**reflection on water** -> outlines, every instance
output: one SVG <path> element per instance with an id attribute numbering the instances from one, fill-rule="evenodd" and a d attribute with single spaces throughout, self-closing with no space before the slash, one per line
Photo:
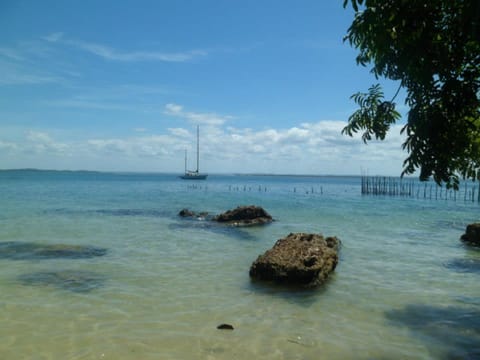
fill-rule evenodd
<path id="1" fill-rule="evenodd" d="M 7 242 L 0 242 L 0 259 L 17 260 L 36 260 L 62 258 L 71 259 L 82 259 L 96 257 L 105 255 L 108 249 L 95 247 L 79 245 L 53 244 L 41 244 L 26 242 L 9 241 Z"/>
<path id="2" fill-rule="evenodd" d="M 452 219 L 444 220 L 446 219 L 436 220 L 436 228 L 450 229 L 454 229 L 459 231 L 460 232 L 464 232 L 467 225 L 465 222 L 457 220 Z"/>
<path id="3" fill-rule="evenodd" d="M 52 286 L 64 290 L 80 293 L 86 293 L 103 286 L 105 282 L 105 278 L 97 273 L 87 271 L 71 270 L 65 270 L 63 271 L 38 272 L 26 274 L 19 276 L 18 279 L 23 285 L 38 286 Z"/>
<path id="4" fill-rule="evenodd" d="M 307 308 L 314 304 L 320 299 L 324 293 L 328 292 L 329 287 L 335 282 L 335 272 L 333 272 L 325 283 L 321 287 L 313 288 L 309 288 L 301 286 L 297 286 L 292 284 L 279 284 L 272 282 L 254 280 L 256 279 L 251 279 L 247 286 L 247 290 L 262 295 L 273 297 L 276 299 L 281 299 L 290 304 L 302 307 Z"/>
<path id="5" fill-rule="evenodd" d="M 218 234 L 222 234 L 243 240 L 257 240 L 257 238 L 246 231 L 239 228 L 217 223 L 216 222 L 201 220 L 193 219 L 182 219 L 181 221 L 174 223 L 168 225 L 169 230 L 176 231 L 180 230 L 189 229 L 204 231 L 204 230 L 213 232 Z"/>
<path id="6" fill-rule="evenodd" d="M 411 304 L 399 310 L 391 310 L 386 312 L 386 316 L 394 325 L 405 325 L 413 332 L 415 336 L 423 340 L 434 356 L 449 359 L 480 359 L 480 309 L 477 307 L 459 307 L 451 306 L 445 307 L 415 304 Z"/>

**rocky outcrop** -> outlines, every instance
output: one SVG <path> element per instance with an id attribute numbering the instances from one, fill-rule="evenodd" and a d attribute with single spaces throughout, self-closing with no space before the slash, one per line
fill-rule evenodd
<path id="1" fill-rule="evenodd" d="M 252 206 L 240 206 L 232 210 L 229 210 L 213 218 L 216 222 L 223 223 L 233 226 L 248 226 L 261 225 L 269 223 L 273 221 L 272 216 L 266 212 L 263 208 L 251 205 Z"/>
<path id="2" fill-rule="evenodd" d="M 312 287 L 323 284 L 327 279 L 329 275 L 335 268 L 338 262 L 338 252 L 340 245 L 340 240 L 335 237 L 330 237 L 324 238 L 321 234 L 291 233 L 286 237 L 277 241 L 273 247 L 255 260 L 251 266 L 249 273 L 251 278 L 261 280 L 271 281 L 282 284 L 288 284 Z"/>
<path id="3" fill-rule="evenodd" d="M 470 245 L 479 246 L 480 246 L 480 223 L 475 223 L 467 225 L 465 234 L 461 235 L 461 240 Z"/>
<path id="4" fill-rule="evenodd" d="M 215 216 L 211 215 L 207 212 L 195 212 L 186 208 L 181 210 L 178 215 L 184 218 L 191 218 L 199 220 L 205 220 L 212 221 L 223 224 L 236 227 L 242 227 L 260 225 L 266 224 L 272 222 L 273 220 L 272 216 L 266 212 L 263 208 L 251 205 L 252 206 L 240 206 L 232 210 L 230 210 Z"/>

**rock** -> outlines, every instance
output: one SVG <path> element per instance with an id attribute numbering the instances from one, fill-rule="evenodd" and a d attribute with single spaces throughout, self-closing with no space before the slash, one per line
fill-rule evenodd
<path id="1" fill-rule="evenodd" d="M 185 208 L 180 211 L 178 215 L 182 217 L 188 218 L 186 217 L 195 218 L 201 220 L 208 219 L 210 218 L 208 214 L 208 212 L 202 212 L 198 213 Z"/>
<path id="2" fill-rule="evenodd" d="M 195 217 L 196 213 L 186 208 L 185 208 L 181 210 L 178 215 L 182 217 Z"/>
<path id="3" fill-rule="evenodd" d="M 465 234 L 461 235 L 461 240 L 471 245 L 478 246 L 480 246 L 480 223 L 473 223 L 468 225 L 467 225 Z"/>
<path id="4" fill-rule="evenodd" d="M 298 285 L 308 287 L 313 287 L 323 284 L 327 279 L 330 273 L 333 272 L 338 262 L 338 252 L 340 245 L 340 240 L 335 237 L 330 237 L 324 238 L 321 234 L 291 233 L 286 237 L 277 241 L 273 247 L 255 260 L 251 266 L 249 273 L 251 278 L 261 280 L 272 281 L 281 284 L 285 284 Z"/>
<path id="5" fill-rule="evenodd" d="M 221 324 L 217 326 L 217 329 L 224 330 L 234 330 L 234 329 L 233 325 L 227 324 Z"/>
<path id="6" fill-rule="evenodd" d="M 216 216 L 213 220 L 221 223 L 225 223 L 229 225 L 236 226 L 248 226 L 261 225 L 272 222 L 273 218 L 263 208 L 251 205 L 252 206 L 240 206 L 232 210 L 229 210 L 221 214 Z"/>

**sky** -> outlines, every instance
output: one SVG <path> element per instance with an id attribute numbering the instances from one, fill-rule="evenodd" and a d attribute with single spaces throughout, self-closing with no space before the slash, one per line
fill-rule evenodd
<path id="1" fill-rule="evenodd" d="M 351 138 L 340 133 L 356 106 L 349 96 L 379 82 L 383 84 L 387 100 L 395 95 L 397 84 L 376 79 L 367 68 L 356 65 L 356 51 L 343 39 L 354 17 L 352 9 L 343 9 L 343 0 L 201 0 L 116 1 L 74 0 L 0 0 L 0 169 L 24 168 L 183 173 L 185 149 L 188 153 L 188 168 L 195 169 L 196 127 L 200 126 L 200 171 L 210 173 L 253 173 L 339 175 L 375 174 L 400 175 L 406 154 L 402 149 L 401 124 L 395 125 L 383 142 L 373 141 L 365 146 L 359 136 Z M 399 111 L 406 114 L 402 100 Z"/>

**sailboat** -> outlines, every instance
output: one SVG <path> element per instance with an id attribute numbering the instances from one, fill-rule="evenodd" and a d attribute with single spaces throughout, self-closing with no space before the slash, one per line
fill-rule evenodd
<path id="1" fill-rule="evenodd" d="M 197 166 L 195 171 L 187 170 L 187 152 L 185 149 L 185 171 L 184 175 L 182 175 L 179 177 L 185 180 L 204 180 L 207 178 L 208 174 L 203 174 L 199 172 L 199 127 L 197 124 Z"/>

